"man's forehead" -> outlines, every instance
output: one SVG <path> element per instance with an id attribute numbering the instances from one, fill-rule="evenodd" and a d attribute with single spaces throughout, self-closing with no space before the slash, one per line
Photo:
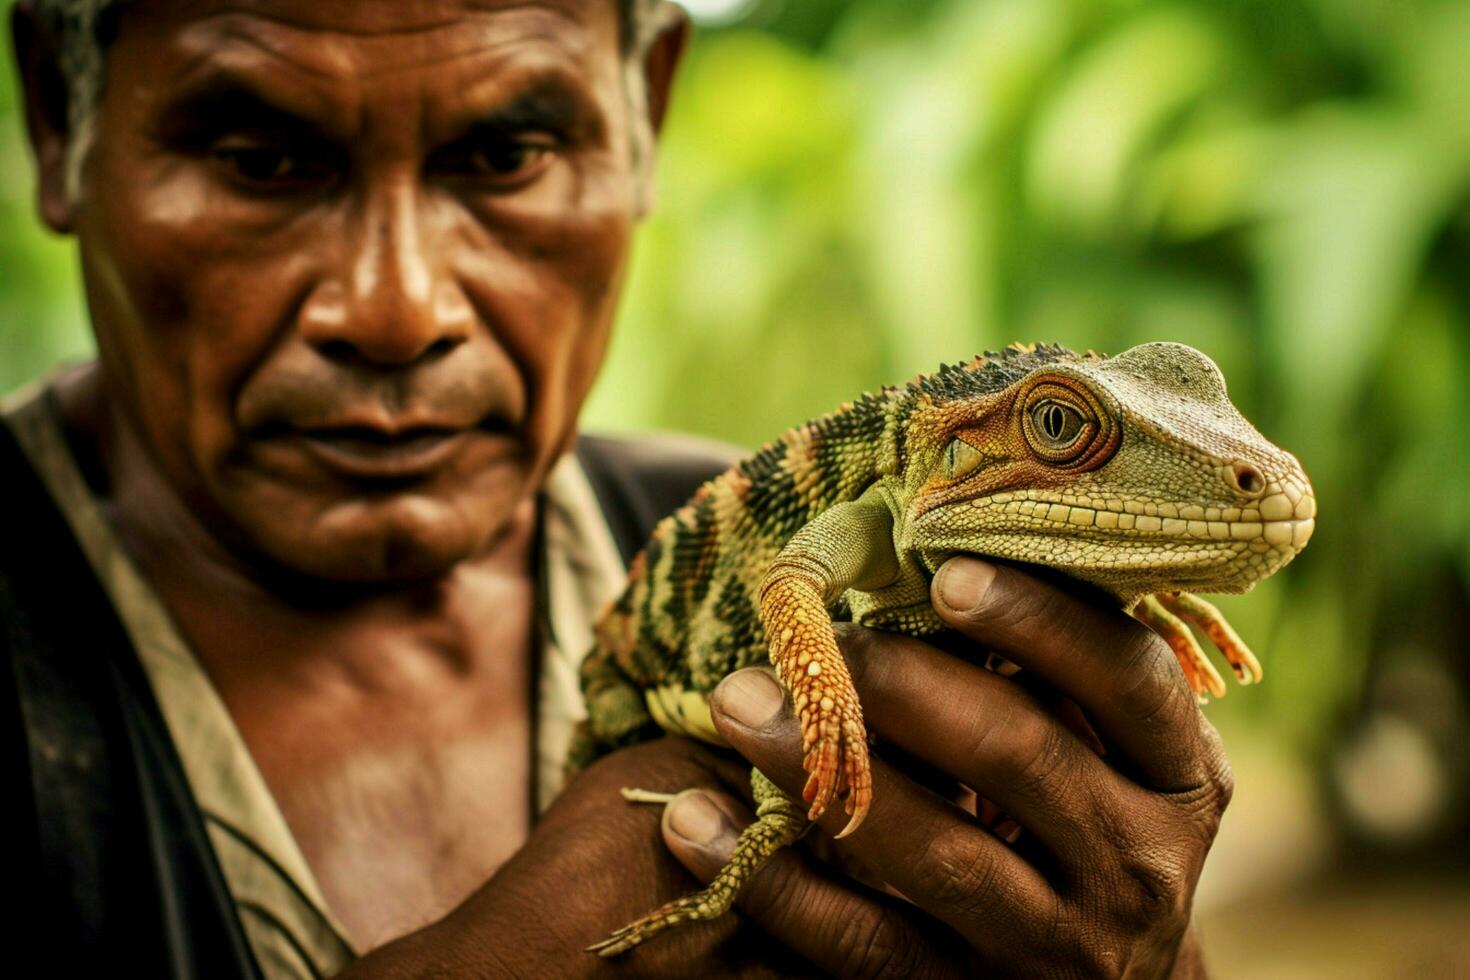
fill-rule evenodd
<path id="1" fill-rule="evenodd" d="M 587 24 L 611 14 L 615 20 L 620 0 L 119 0 L 118 5 L 132 12 L 179 21 L 197 20 L 225 13 L 245 14 L 272 20 L 300 29 L 335 31 L 368 35 L 430 29 L 451 24 L 466 15 L 518 11 L 542 11 L 575 24 Z"/>
<path id="2" fill-rule="evenodd" d="M 289 59 L 308 71 L 325 76 L 388 72 L 480 53 L 494 46 L 540 41 L 585 55 L 606 45 L 615 50 L 619 33 L 617 0 L 321 0 L 137 0 L 127 4 L 125 23 L 133 23 L 146 40 L 182 45 L 190 54 L 207 55 L 209 48 L 237 44 L 257 47 Z"/>

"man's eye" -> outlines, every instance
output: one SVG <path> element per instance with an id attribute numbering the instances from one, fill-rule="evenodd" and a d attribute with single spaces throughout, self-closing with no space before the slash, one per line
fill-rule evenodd
<path id="1" fill-rule="evenodd" d="M 329 176 L 331 168 L 328 162 L 279 144 L 241 139 L 224 139 L 211 147 L 211 154 L 236 178 L 247 184 L 271 188 L 279 188 L 323 180 Z"/>
<path id="2" fill-rule="evenodd" d="M 436 169 L 456 175 L 485 181 L 504 186 L 518 185 L 535 177 L 551 162 L 556 146 L 553 137 L 532 135 L 478 141 L 442 155 Z"/>

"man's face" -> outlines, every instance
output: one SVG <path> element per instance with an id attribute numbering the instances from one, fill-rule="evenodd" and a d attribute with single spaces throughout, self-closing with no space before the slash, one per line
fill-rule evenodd
<path id="1" fill-rule="evenodd" d="M 133 421 L 169 482 L 232 546 L 309 576 L 379 582 L 432 574 L 483 548 L 564 448 L 604 351 L 638 196 L 613 0 L 339 0 L 151 0 L 128 7 L 109 52 L 106 85 L 74 219 L 104 371 L 114 403 Z"/>

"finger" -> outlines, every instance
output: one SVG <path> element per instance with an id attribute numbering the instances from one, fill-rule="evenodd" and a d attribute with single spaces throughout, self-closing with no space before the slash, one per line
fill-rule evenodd
<path id="1" fill-rule="evenodd" d="M 852 627 L 839 636 L 861 699 L 865 720 L 889 742 L 964 783 L 992 801 L 1055 852 L 1066 858 L 1097 851 L 1097 814 L 1102 808 L 1129 809 L 1150 805 L 1149 794 L 1116 772 L 1026 689 L 996 673 L 957 658 L 915 638 Z"/>
<path id="2" fill-rule="evenodd" d="M 1041 676 L 1077 702 L 1104 738 L 1117 747 L 1153 789 L 1179 792 L 1222 783 L 1225 758 L 1212 728 L 1204 720 L 1172 653 L 1158 636 L 1121 611 L 1104 609 L 1014 569 L 962 556 L 943 565 L 933 583 L 934 609 L 948 625 Z"/>
<path id="3" fill-rule="evenodd" d="M 831 976 L 900 977 L 936 973 L 935 967 L 949 965 L 958 975 L 972 956 L 956 936 L 922 921 L 906 903 L 832 876 L 794 848 L 778 852 L 756 873 L 736 897 L 737 907 L 774 939 Z M 731 856 L 741 829 L 754 818 L 748 809 L 728 794 L 692 789 L 679 795 L 664 811 L 663 839 L 675 857 L 703 883 L 711 882 Z"/>
<path id="4" fill-rule="evenodd" d="M 1051 921 L 1056 901 L 1055 893 L 1041 874 L 967 813 L 877 758 L 872 763 L 874 805 L 865 823 L 843 843 L 846 850 L 911 901 L 953 927 L 983 951 L 999 952 L 1003 945 L 1033 933 L 1037 924 Z M 802 764 L 800 726 L 773 677 L 762 669 L 747 669 L 728 676 L 711 696 L 712 718 L 722 737 L 783 790 L 797 799 L 806 777 Z M 835 836 L 847 822 L 841 811 L 830 811 L 817 824 Z"/>

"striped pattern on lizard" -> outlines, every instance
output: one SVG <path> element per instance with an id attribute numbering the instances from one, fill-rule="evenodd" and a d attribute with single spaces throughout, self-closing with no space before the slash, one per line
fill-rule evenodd
<path id="1" fill-rule="evenodd" d="M 831 627 L 834 618 L 922 637 L 943 628 L 928 598 L 930 578 L 945 560 L 963 552 L 1046 566 L 1098 587 L 1168 640 L 1197 696 L 1224 695 L 1225 685 L 1191 633 L 1191 623 L 1217 646 L 1243 684 L 1260 680 L 1261 667 L 1221 615 L 1194 592 L 1241 593 L 1282 567 L 1304 546 L 1314 527 L 1315 499 L 1297 459 L 1268 442 L 1233 408 L 1218 368 L 1204 355 L 1184 345 L 1155 342 L 1110 358 L 1046 345 L 1016 346 L 871 394 L 790 432 L 704 485 L 686 505 L 660 523 L 630 569 L 629 584 L 600 620 L 582 678 L 589 716 L 571 752 L 573 770 L 614 748 L 671 731 L 718 743 L 706 697 L 728 673 L 770 660 L 802 724 L 806 771 L 805 808 L 753 771 L 758 820 L 745 831 L 730 863 L 706 890 L 668 904 L 590 948 L 612 956 L 677 923 L 723 914 L 750 873 L 837 801 L 851 817 L 843 835 L 860 826 L 871 802 L 868 745 L 861 709 Z M 632 799 L 664 799 L 663 795 L 632 792 Z"/>

